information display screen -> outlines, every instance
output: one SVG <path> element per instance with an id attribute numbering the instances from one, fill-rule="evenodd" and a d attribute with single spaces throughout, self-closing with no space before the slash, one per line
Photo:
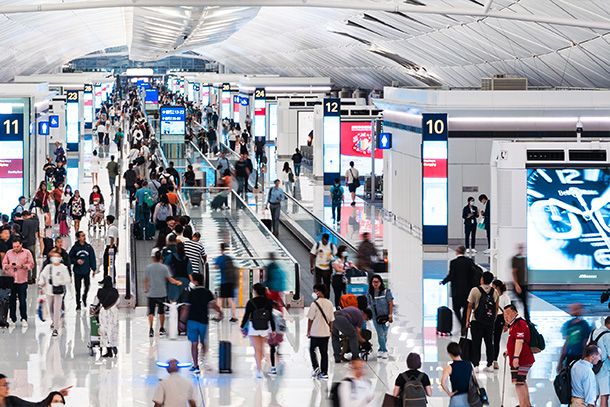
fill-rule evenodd
<path id="1" fill-rule="evenodd" d="M 222 86 L 221 99 L 221 119 L 228 118 L 230 117 L 230 105 L 231 101 L 230 86 L 229 84 L 223 84 Z"/>
<path id="2" fill-rule="evenodd" d="M 93 92 L 83 92 L 83 101 L 84 107 L 83 116 L 85 124 L 92 125 L 93 121 L 94 114 L 93 99 Z"/>
<path id="3" fill-rule="evenodd" d="M 201 102 L 202 106 L 206 106 L 210 104 L 210 87 L 208 86 L 202 86 L 201 89 Z"/>
<path id="4" fill-rule="evenodd" d="M 274 141 L 277 140 L 278 132 L 278 108 L 277 103 L 268 103 L 269 115 L 269 138 Z"/>
<path id="5" fill-rule="evenodd" d="M 158 90 L 156 89 L 146 89 L 145 94 L 145 103 L 150 104 L 158 104 Z"/>
<path id="6" fill-rule="evenodd" d="M 446 226 L 448 221 L 448 216 L 447 195 L 448 191 L 447 174 L 447 141 L 423 141 L 423 226 Z"/>
<path id="7" fill-rule="evenodd" d="M 161 114 L 160 118 L 161 122 L 161 133 L 167 135 L 185 135 L 185 107 L 161 107 Z"/>
<path id="8" fill-rule="evenodd" d="M 565 283 L 610 284 L 610 168 L 528 168 L 527 173 L 527 263 L 529 271 L 529 283 Z"/>
<path id="9" fill-rule="evenodd" d="M 254 136 L 266 139 L 266 99 L 255 99 L 254 104 Z"/>
<path id="10" fill-rule="evenodd" d="M 311 135 L 313 139 L 314 119 L 314 111 L 298 111 L 297 114 L 298 125 L 297 128 L 297 142 L 299 147 L 308 145 L 308 141 Z"/>
<path id="11" fill-rule="evenodd" d="M 78 145 L 79 139 L 79 114 L 78 91 L 67 91 L 66 116 L 66 140 L 68 144 L 74 144 Z"/>
<path id="12" fill-rule="evenodd" d="M 233 98 L 233 119 L 235 123 L 239 123 L 240 121 L 240 108 L 241 100 L 239 95 L 234 95 Z"/>
<path id="13" fill-rule="evenodd" d="M 353 161 L 355 166 L 362 175 L 371 173 L 371 134 L 372 130 L 371 122 L 341 122 L 341 173 L 343 174 L 350 168 L 349 163 Z M 375 174 L 380 176 L 383 172 L 383 150 L 375 150 Z"/>
<path id="14" fill-rule="evenodd" d="M 0 202 L 0 212 L 4 214 L 10 214 L 15 205 L 14 203 L 17 198 L 23 194 L 23 161 L 24 157 L 23 148 L 23 139 L 24 135 L 23 120 L 23 114 L 0 114 L 0 188 L 3 198 Z"/>
<path id="15" fill-rule="evenodd" d="M 95 109 L 101 109 L 102 101 L 102 89 L 101 84 L 96 84 L 94 87 L 94 105 Z"/>

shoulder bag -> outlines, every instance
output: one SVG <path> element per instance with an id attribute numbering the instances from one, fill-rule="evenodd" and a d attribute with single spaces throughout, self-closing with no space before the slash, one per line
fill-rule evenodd
<path id="1" fill-rule="evenodd" d="M 376 323 L 380 325 L 385 325 L 388 321 L 389 323 L 389 315 L 378 315 L 376 305 L 376 298 L 375 298 L 369 294 L 370 298 L 371 297 L 376 317 Z M 385 289 L 384 292 L 385 294 Z"/>
<path id="2" fill-rule="evenodd" d="M 320 312 L 322 315 L 328 326 L 330 327 L 330 323 L 327 318 L 324 312 L 319 304 L 318 302 L 317 304 L 317 300 L 313 303 L 316 304 L 320 311 Z"/>
<path id="3" fill-rule="evenodd" d="M 66 286 L 62 285 L 57 286 L 53 284 L 53 266 L 51 266 L 50 272 L 49 270 L 50 276 L 49 283 L 51 284 L 52 288 L 52 293 L 55 295 L 63 295 L 65 292 L 65 287 Z"/>
<path id="4" fill-rule="evenodd" d="M 486 391 L 484 388 L 479 386 L 478 382 L 474 373 L 474 367 L 471 363 L 471 375 L 469 383 L 468 392 L 468 402 L 471 407 L 480 407 L 484 405 L 489 405 L 489 403 Z"/>
<path id="5" fill-rule="evenodd" d="M 350 168 L 350 172 L 352 175 L 353 182 L 352 183 L 356 189 L 357 188 L 360 186 L 360 182 L 359 177 L 354 177 L 353 170 L 354 169 Z"/>

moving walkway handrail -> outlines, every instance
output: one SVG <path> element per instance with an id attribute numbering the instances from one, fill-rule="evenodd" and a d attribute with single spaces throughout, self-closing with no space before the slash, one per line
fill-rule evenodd
<path id="1" fill-rule="evenodd" d="M 344 245 L 349 249 L 357 253 L 357 248 L 345 238 L 336 232 L 321 219 L 292 196 L 289 194 L 284 194 L 288 200 L 290 200 L 297 205 L 303 210 L 311 217 L 321 224 L 326 226 L 326 230 L 337 239 L 337 241 Z"/>

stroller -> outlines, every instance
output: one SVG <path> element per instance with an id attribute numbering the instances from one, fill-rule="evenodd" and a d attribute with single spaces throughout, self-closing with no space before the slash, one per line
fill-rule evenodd
<path id="1" fill-rule="evenodd" d="M 95 229 L 97 227 L 98 232 L 102 228 L 106 231 L 106 224 L 104 221 L 105 218 L 104 213 L 105 209 L 103 204 L 96 199 L 94 203 L 90 205 L 88 211 L 89 215 L 88 220 L 88 229 L 90 230 L 91 228 Z"/>
<path id="2" fill-rule="evenodd" d="M 367 329 L 361 329 L 360 333 L 365 342 L 359 344 L 359 357 L 364 360 L 368 360 L 368 357 L 372 351 L 372 343 L 370 342 L 372 337 L 372 332 Z M 340 339 L 341 353 L 341 357 L 343 360 L 346 353 L 351 353 L 350 345 L 348 339 L 345 335 L 341 335 Z"/>

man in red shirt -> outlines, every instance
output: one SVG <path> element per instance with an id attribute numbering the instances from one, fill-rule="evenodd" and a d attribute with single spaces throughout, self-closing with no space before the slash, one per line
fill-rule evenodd
<path id="1" fill-rule="evenodd" d="M 529 345 L 531 339 L 529 327 L 524 319 L 520 318 L 514 305 L 505 306 L 504 313 L 505 321 L 509 328 L 509 337 L 507 343 L 507 349 L 504 355 L 509 357 L 512 381 L 515 385 L 520 407 L 531 407 L 528 385 L 527 386 L 526 377 L 535 360 Z"/>

